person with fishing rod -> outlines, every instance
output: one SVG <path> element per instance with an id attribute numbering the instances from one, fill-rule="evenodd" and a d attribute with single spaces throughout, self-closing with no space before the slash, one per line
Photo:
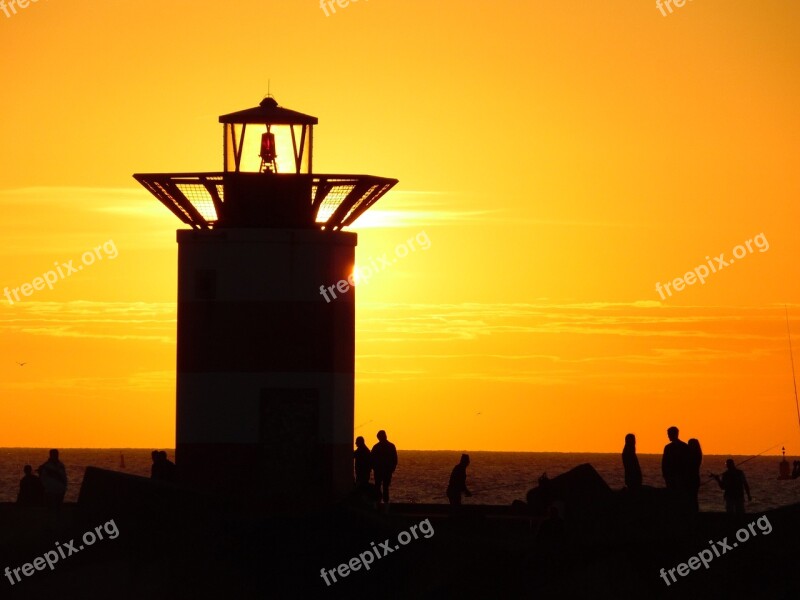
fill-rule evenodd
<path id="1" fill-rule="evenodd" d="M 733 459 L 727 459 L 726 463 L 727 471 L 720 476 L 712 473 L 710 475 L 724 491 L 724 497 L 726 508 L 726 512 L 734 514 L 745 514 L 744 496 L 746 491 L 748 501 L 752 501 L 750 490 L 744 472 L 737 468 Z"/>
<path id="2" fill-rule="evenodd" d="M 355 479 L 355 486 L 360 489 L 363 489 L 369 485 L 370 478 L 370 474 L 372 470 L 372 460 L 371 453 L 365 442 L 363 436 L 358 436 L 355 441 L 356 449 L 353 454 Z"/>

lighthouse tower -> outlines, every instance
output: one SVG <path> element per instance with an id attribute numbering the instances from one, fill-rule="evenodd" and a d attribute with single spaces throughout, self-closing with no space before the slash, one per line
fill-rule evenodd
<path id="1" fill-rule="evenodd" d="M 190 228 L 179 229 L 177 361 L 176 462 L 182 483 L 278 510 L 324 504 L 341 498 L 353 488 L 352 447 L 354 400 L 354 290 L 326 301 L 319 287 L 333 285 L 352 276 L 357 234 L 342 231 L 398 182 L 394 179 L 361 175 L 320 175 L 312 172 L 314 117 L 281 107 L 269 96 L 256 107 L 223 115 L 223 172 L 139 174 L 133 176 Z"/>

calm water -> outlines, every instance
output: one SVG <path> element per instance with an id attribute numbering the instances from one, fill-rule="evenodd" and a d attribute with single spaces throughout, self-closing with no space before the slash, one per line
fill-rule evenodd
<path id="1" fill-rule="evenodd" d="M 465 502 L 479 504 L 509 504 L 516 499 L 522 499 L 543 472 L 552 477 L 584 462 L 590 462 L 612 488 L 619 489 L 624 485 L 620 454 L 537 453 L 470 452 L 471 464 L 468 470 L 468 486 L 475 495 Z M 444 493 L 451 469 L 459 460 L 460 452 L 442 451 L 401 451 L 399 455 L 399 465 L 393 480 L 392 499 L 397 502 L 446 503 Z M 76 501 L 85 466 L 94 466 L 145 476 L 150 474 L 150 449 L 63 449 L 60 458 L 66 465 L 69 481 L 66 500 Z M 748 506 L 749 512 L 756 512 L 775 507 L 800 502 L 800 480 L 777 481 L 779 456 L 763 456 L 751 460 L 742 466 L 750 484 L 753 500 Z M 0 501 L 15 501 L 23 465 L 30 464 L 35 468 L 47 459 L 48 449 L 14 449 L 0 449 Z M 646 485 L 663 486 L 660 474 L 660 455 L 639 455 Z M 702 511 L 723 510 L 722 491 L 712 482 L 701 487 L 700 502 Z M 722 473 L 726 456 L 705 456 L 703 463 L 703 477 L 710 471 Z M 124 454 L 125 468 L 120 469 L 120 454 Z M 748 457 L 733 457 L 739 463 Z M 167 451 L 172 460 L 174 452 Z"/>

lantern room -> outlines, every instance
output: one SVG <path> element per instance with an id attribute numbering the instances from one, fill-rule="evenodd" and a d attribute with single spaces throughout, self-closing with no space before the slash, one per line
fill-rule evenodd
<path id="1" fill-rule="evenodd" d="M 256 107 L 223 115 L 218 120 L 223 124 L 224 142 L 224 171 L 239 173 L 283 173 L 306 174 L 312 173 L 313 128 L 318 122 L 317 118 L 303 113 L 280 107 L 274 98 L 267 97 Z"/>

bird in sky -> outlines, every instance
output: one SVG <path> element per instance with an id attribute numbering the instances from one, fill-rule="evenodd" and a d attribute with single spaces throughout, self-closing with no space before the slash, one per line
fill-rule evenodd
<path id="1" fill-rule="evenodd" d="M 17 361 L 17 364 L 21 367 L 25 366 L 28 363 L 26 362 L 21 362 Z"/>

